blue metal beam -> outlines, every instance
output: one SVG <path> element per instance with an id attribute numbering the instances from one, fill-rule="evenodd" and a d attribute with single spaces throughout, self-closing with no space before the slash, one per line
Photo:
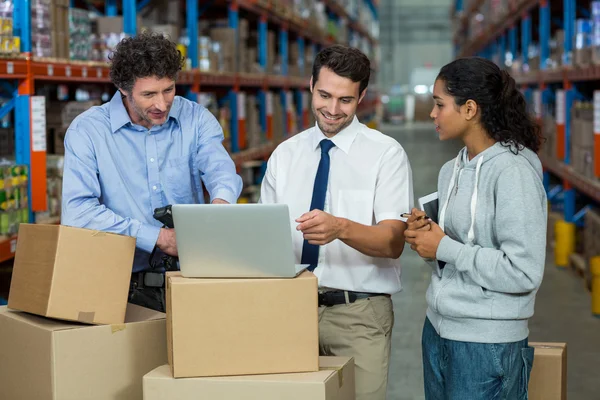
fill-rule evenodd
<path id="1" fill-rule="evenodd" d="M 199 67 L 198 44 L 198 0 L 186 0 L 186 20 L 188 36 L 189 40 L 188 53 L 188 57 L 191 61 L 191 65 L 193 69 L 197 69 Z"/>
<path id="2" fill-rule="evenodd" d="M 141 1 L 138 5 L 137 3 L 137 8 L 136 6 L 138 12 L 142 10 L 147 6 L 149 5 L 150 1 L 151 0 L 141 0 Z"/>
<path id="3" fill-rule="evenodd" d="M 507 40 L 506 35 L 504 32 L 501 36 L 500 34 L 499 42 L 499 46 L 500 57 L 499 62 L 501 67 L 505 67 L 506 59 L 506 50 Z"/>
<path id="4" fill-rule="evenodd" d="M 303 106 L 302 102 L 303 98 L 301 89 L 295 89 L 294 92 L 295 101 L 297 118 L 297 127 L 299 133 L 308 127 L 304 127 L 303 118 Z M 304 53 L 299 53 L 302 54 Z"/>
<path id="5" fill-rule="evenodd" d="M 548 61 L 550 57 L 550 7 L 547 1 L 543 1 L 540 7 L 539 41 L 540 45 L 540 70 L 546 70 Z"/>
<path id="6" fill-rule="evenodd" d="M 106 16 L 112 17 L 117 16 L 117 1 L 115 0 L 105 0 L 105 10 Z"/>
<path id="7" fill-rule="evenodd" d="M 10 98 L 15 96 L 15 92 L 18 88 L 18 86 L 9 82 L 10 81 L 4 80 L 0 80 L 0 90 L 3 91 L 6 96 L 6 97 Z"/>
<path id="8" fill-rule="evenodd" d="M 574 0 L 563 0 L 564 16 L 564 30 L 565 38 L 574 38 L 574 32 L 575 18 L 574 11 L 575 6 L 574 4 Z M 564 40 L 563 64 L 568 66 L 572 65 L 572 47 L 573 45 L 572 40 Z"/>
<path id="9" fill-rule="evenodd" d="M 531 18 L 528 13 L 522 20 L 521 24 L 522 26 L 521 37 L 522 41 L 521 44 L 521 48 L 522 62 L 523 66 L 529 66 L 529 49 L 531 38 Z M 528 68 L 524 69 L 528 71 Z"/>
<path id="10" fill-rule="evenodd" d="M 575 94 L 575 88 L 568 89 L 570 90 L 565 90 L 565 153 L 564 164 L 571 164 L 571 111 L 574 100 Z"/>
<path id="11" fill-rule="evenodd" d="M 305 59 L 305 41 L 303 37 L 298 37 L 297 39 L 299 54 L 298 66 L 302 74 L 304 75 Z"/>
<path id="12" fill-rule="evenodd" d="M 284 122 L 283 127 L 284 131 L 282 136 L 287 137 L 289 133 L 289 127 L 287 113 L 287 99 L 286 90 L 282 89 L 280 91 L 280 99 L 282 107 L 283 113 Z"/>
<path id="13" fill-rule="evenodd" d="M 15 111 L 15 149 L 16 163 L 22 165 L 30 166 L 30 95 L 21 95 L 16 98 Z"/>
<path id="14" fill-rule="evenodd" d="M 238 136 L 239 138 L 238 123 L 238 93 L 234 90 L 229 90 L 229 106 L 231 115 L 230 122 L 230 130 L 231 150 L 233 154 L 239 152 L 239 143 Z"/>
<path id="15" fill-rule="evenodd" d="M 512 27 L 509 31 L 509 43 L 511 56 L 511 60 L 513 63 L 516 59 L 518 49 L 517 34 L 517 29 L 516 27 Z"/>
<path id="16" fill-rule="evenodd" d="M 21 45 L 21 52 L 31 52 L 31 4 L 30 0 L 20 0 L 14 2 L 14 16 L 15 24 L 13 28 L 14 34 L 20 37 Z"/>
<path id="17" fill-rule="evenodd" d="M 135 36 L 137 32 L 137 15 L 136 0 L 123 0 L 123 18 L 124 32 L 126 35 Z"/>
<path id="18" fill-rule="evenodd" d="M 10 100 L 3 104 L 0 108 L 0 120 L 4 118 L 8 113 L 12 111 L 16 104 L 16 98 L 14 97 L 13 96 Z"/>
<path id="19" fill-rule="evenodd" d="M 259 65 L 266 74 L 268 55 L 267 43 L 268 45 L 268 27 L 266 19 L 260 19 L 258 26 L 258 35 L 259 57 Z"/>
<path id="20" fill-rule="evenodd" d="M 288 32 L 284 29 L 280 29 L 279 42 L 280 55 L 281 63 L 281 70 L 283 76 L 288 76 Z"/>

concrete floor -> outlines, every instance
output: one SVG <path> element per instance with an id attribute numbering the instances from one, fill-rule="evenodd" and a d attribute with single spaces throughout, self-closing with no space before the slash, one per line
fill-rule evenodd
<path id="1" fill-rule="evenodd" d="M 570 271 L 557 269 L 553 264 L 553 255 L 549 251 L 544 280 L 537 297 L 535 315 L 530 322 L 530 340 L 546 342 L 568 342 L 568 400 L 600 400 L 598 377 L 600 369 L 600 320 L 590 315 L 590 296 L 584 287 L 581 279 Z M 388 400 L 424 400 L 420 338 L 426 309 L 425 294 L 430 278 L 430 270 L 408 246 L 402 256 L 402 279 L 404 290 L 393 297 L 395 312 L 395 323 L 392 339 L 392 352 L 388 391 Z M 460 143 L 439 142 L 431 123 L 409 126 L 383 126 L 381 130 L 399 141 L 408 154 L 413 172 L 414 189 L 416 198 L 436 191 L 438 173 L 441 166 L 448 160 L 454 157 L 461 147 Z"/>

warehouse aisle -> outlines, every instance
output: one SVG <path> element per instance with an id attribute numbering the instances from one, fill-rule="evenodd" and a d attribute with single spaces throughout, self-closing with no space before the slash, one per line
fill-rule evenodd
<path id="1" fill-rule="evenodd" d="M 583 281 L 570 271 L 557 269 L 553 264 L 553 255 L 549 251 L 544 280 L 536 301 L 536 314 L 530 324 L 530 341 L 549 341 L 568 342 L 568 400 L 593 400 L 600 399 L 597 389 L 597 374 L 600 367 L 600 320 L 590 316 L 590 296 L 583 286 Z M 418 256 L 407 247 L 401 259 L 403 267 L 402 278 L 404 290 L 393 297 L 395 309 L 395 324 L 392 339 L 392 356 L 388 392 L 388 400 L 424 400 L 420 343 L 421 331 L 426 308 L 425 293 L 429 282 L 430 270 L 422 262 Z M 438 173 L 441 166 L 458 152 L 460 145 L 455 143 L 441 143 L 430 124 L 420 124 L 409 127 L 384 125 L 381 130 L 398 140 L 407 152 L 413 171 L 415 198 L 436 191 Z"/>

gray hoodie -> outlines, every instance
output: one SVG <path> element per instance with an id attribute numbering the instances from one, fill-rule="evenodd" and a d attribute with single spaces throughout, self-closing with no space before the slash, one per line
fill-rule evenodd
<path id="1" fill-rule="evenodd" d="M 546 249 L 547 202 L 542 180 L 542 168 L 538 155 L 527 149 L 520 150 L 516 156 L 509 148 L 498 143 L 466 162 L 466 148 L 462 149 L 457 158 L 445 164 L 440 171 L 438 182 L 438 193 L 440 205 L 439 222 L 446 235 L 441 241 L 437 251 L 437 259 L 446 263 L 443 269 L 435 268 L 426 296 L 428 304 L 427 315 L 440 336 L 449 340 L 486 343 L 502 343 L 519 341 L 528 337 L 528 319 L 533 315 L 535 295 L 541 283 L 544 270 Z"/>

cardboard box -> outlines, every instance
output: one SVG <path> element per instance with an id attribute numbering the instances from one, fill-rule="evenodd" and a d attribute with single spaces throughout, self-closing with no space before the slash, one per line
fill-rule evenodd
<path id="1" fill-rule="evenodd" d="M 105 34 L 109 34 L 114 33 L 119 34 L 124 32 L 123 17 L 121 16 L 114 17 L 98 17 L 96 20 L 96 33 L 100 35 Z M 142 29 L 142 18 L 139 16 L 137 16 L 136 27 L 139 33 Z"/>
<path id="2" fill-rule="evenodd" d="M 175 43 L 179 43 L 179 28 L 177 25 L 169 24 L 163 25 L 155 25 L 150 28 L 152 32 L 159 33 L 168 38 Z"/>
<path id="3" fill-rule="evenodd" d="M 544 343 L 530 342 L 529 345 L 535 348 L 533 367 L 531 373 L 529 383 L 529 400 L 566 400 L 567 396 L 567 347 L 566 343 Z"/>
<path id="4" fill-rule="evenodd" d="M 304 372 L 318 371 L 318 308 L 317 279 L 311 272 L 305 272 L 292 279 L 210 279 L 184 278 L 177 272 L 167 273 L 167 330 L 169 363 L 175 377 L 192 377 Z"/>
<path id="5" fill-rule="evenodd" d="M 20 312 L 9 311 L 4 307 L 0 308 L 0 357 L 2 369 L 0 376 L 1 399 L 17 400 L 107 400 L 143 400 L 142 380 L 144 375 L 155 368 L 167 362 L 165 314 L 133 305 L 128 305 L 126 324 L 97 326 L 84 325 L 52 320 Z"/>
<path id="6" fill-rule="evenodd" d="M 168 365 L 161 366 L 143 377 L 144 400 L 185 400 L 208 399 L 231 400 L 331 400 L 355 400 L 354 362 L 353 358 L 337 357 L 320 357 L 319 371 L 310 373 L 244 376 L 231 377 L 193 378 L 174 379 Z"/>
<path id="7" fill-rule="evenodd" d="M 57 225 L 29 224 L 20 224 L 8 303 L 10 308 L 52 318 L 95 324 L 111 324 L 124 322 L 135 247 L 135 238 L 103 232 Z"/>

